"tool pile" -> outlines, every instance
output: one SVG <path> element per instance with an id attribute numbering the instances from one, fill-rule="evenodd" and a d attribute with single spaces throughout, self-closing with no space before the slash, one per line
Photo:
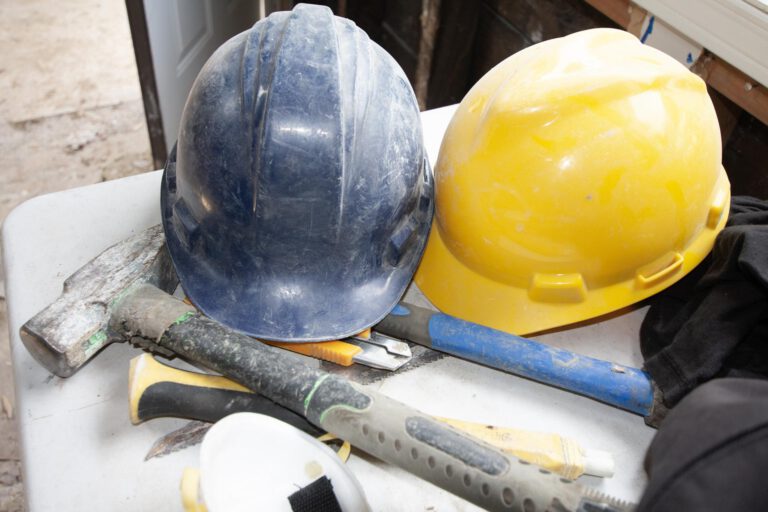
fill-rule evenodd
<path id="1" fill-rule="evenodd" d="M 663 398 L 644 371 L 558 349 L 518 336 L 595 317 L 646 298 L 679 280 L 705 257 L 727 218 L 730 191 L 720 161 L 717 122 L 703 82 L 677 63 L 619 30 L 593 30 L 536 45 L 507 59 L 481 79 L 459 106 L 443 142 L 434 177 L 423 146 L 418 108 L 408 81 L 394 60 L 356 26 L 321 7 L 298 4 L 292 12 L 275 13 L 220 47 L 201 71 L 186 103 L 177 144 L 168 159 L 162 182 L 162 223 L 104 251 L 66 280 L 61 298 L 23 325 L 21 339 L 36 359 L 54 374 L 69 378 L 110 343 L 126 341 L 163 357 L 180 357 L 219 376 L 173 370 L 146 354 L 132 361 L 130 373 L 131 420 L 135 423 L 166 415 L 215 422 L 226 417 L 228 432 L 238 432 L 233 413 L 261 413 L 303 432 L 285 435 L 319 454 L 300 463 L 331 459 L 303 480 L 306 496 L 283 493 L 279 481 L 272 489 L 285 510 L 313 510 L 295 504 L 320 497 L 340 510 L 364 510 L 368 505 L 355 477 L 309 437 L 326 432 L 488 510 L 624 511 L 634 507 L 571 480 L 584 473 L 610 477 L 614 468 L 609 453 L 584 449 L 570 439 L 433 417 L 333 373 L 306 365 L 285 350 L 345 365 L 360 364 L 387 371 L 407 370 L 416 344 L 574 392 L 641 415 L 653 425 L 665 415 Z M 187 510 L 232 510 L 233 505 L 215 505 L 220 490 L 185 494 Z M 443 313 L 400 302 L 415 273 L 418 286 Z M 262 428 L 282 437 L 280 423 L 242 419 L 243 429 Z M 216 489 L 203 472 L 202 481 L 187 488 Z M 189 302 L 172 297 L 180 283 Z M 212 446 L 228 436 L 210 431 Z"/>

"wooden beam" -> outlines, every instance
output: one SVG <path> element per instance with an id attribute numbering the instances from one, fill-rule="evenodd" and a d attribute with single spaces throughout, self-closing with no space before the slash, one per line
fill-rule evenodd
<path id="1" fill-rule="evenodd" d="M 645 10 L 634 4 L 629 0 L 585 0 L 585 2 L 609 18 L 614 22 L 629 32 L 639 37 L 643 22 L 646 14 Z"/>
<path id="2" fill-rule="evenodd" d="M 630 0 L 585 0 L 587 4 L 588 4 L 609 18 L 623 28 L 627 28 L 629 24 L 632 7 Z"/>
<path id="3" fill-rule="evenodd" d="M 624 27 L 628 32 L 641 39 L 641 35 L 643 24 L 647 15 L 647 11 L 636 5 L 630 3 L 629 12 L 629 18 L 628 25 Z"/>
<path id="4" fill-rule="evenodd" d="M 713 88 L 748 112 L 764 124 L 768 125 L 768 90 L 745 74 L 716 56 L 707 52 L 698 59 L 692 70 L 698 74 Z"/>
<path id="5" fill-rule="evenodd" d="M 415 79 L 415 93 L 420 109 L 425 110 L 426 104 L 428 87 L 434 53 L 435 42 L 439 25 L 439 19 L 441 0 L 422 0 L 422 10 L 420 18 L 421 28 L 421 34 Z"/>

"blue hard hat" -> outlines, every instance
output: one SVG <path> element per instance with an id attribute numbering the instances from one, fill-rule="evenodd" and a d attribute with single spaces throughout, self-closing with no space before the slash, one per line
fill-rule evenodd
<path id="1" fill-rule="evenodd" d="M 412 278 L 425 244 L 433 212 L 433 180 L 423 143 L 418 107 L 410 85 L 398 64 L 351 21 L 334 16 L 327 7 L 298 5 L 292 11 L 275 13 L 222 45 L 207 62 L 194 82 L 183 112 L 178 140 L 168 159 L 162 182 L 162 219 L 170 253 L 185 293 L 202 312 L 226 326 L 263 339 L 300 342 L 345 338 L 376 324 L 394 307 Z"/>

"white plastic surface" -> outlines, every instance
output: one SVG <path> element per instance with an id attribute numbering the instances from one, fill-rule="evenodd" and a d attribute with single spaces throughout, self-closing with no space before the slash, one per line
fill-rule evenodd
<path id="1" fill-rule="evenodd" d="M 603 477 L 612 477 L 615 472 L 615 463 L 612 456 L 609 452 L 602 450 L 596 450 L 587 450 L 584 454 L 585 463 L 584 464 L 585 469 L 584 470 L 585 474 Z"/>
<path id="2" fill-rule="evenodd" d="M 127 345 L 112 345 L 69 380 L 52 376 L 32 359 L 17 336 L 21 325 L 60 294 L 64 279 L 107 247 L 136 232 L 159 222 L 159 172 L 34 198 L 13 211 L 2 228 L 7 295 L 25 487 L 30 511 L 78 512 L 88 510 L 131 511 L 182 511 L 178 488 L 183 468 L 199 464 L 199 445 L 145 462 L 145 455 L 157 439 L 186 424 L 183 420 L 157 419 L 138 426 L 131 425 L 128 410 L 128 363 L 137 350 Z M 448 356 L 436 362 L 370 384 L 373 388 L 433 415 L 527 429 L 555 432 L 574 439 L 586 448 L 608 450 L 616 460 L 614 478 L 581 477 L 578 481 L 625 499 L 637 500 L 646 484 L 641 461 L 655 430 L 646 427 L 641 417 L 566 392 Z M 372 509 L 384 512 L 423 510 L 471 512 L 480 509 L 395 467 L 355 450 L 347 464 L 361 483 Z M 632 366 L 641 365 L 638 334 L 645 309 L 638 309 L 606 320 L 536 338 L 552 345 Z M 423 113 L 427 149 L 434 164 L 443 132 L 454 109 L 450 107 Z M 310 366 L 319 364 L 314 360 L 303 358 Z"/>
<path id="3" fill-rule="evenodd" d="M 280 512 L 291 512 L 289 496 L 325 475 L 330 481 L 342 512 L 366 512 L 370 510 L 359 482 L 336 454 L 323 443 L 290 425 L 270 417 L 252 413 L 237 413 L 220 420 L 206 434 L 200 448 L 200 485 L 203 500 L 209 512 L 251 512 L 257 510 Z"/>

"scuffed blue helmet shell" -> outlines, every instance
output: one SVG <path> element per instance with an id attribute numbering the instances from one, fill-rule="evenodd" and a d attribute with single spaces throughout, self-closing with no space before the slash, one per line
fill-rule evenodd
<path id="1" fill-rule="evenodd" d="M 327 340 L 348 337 L 377 323 L 395 306 L 411 279 L 425 245 L 433 211 L 433 181 L 423 144 L 418 106 L 406 77 L 395 61 L 349 20 L 336 17 L 326 7 L 299 5 L 290 12 L 274 13 L 220 47 L 201 70 L 186 101 L 177 144 L 168 160 L 162 182 L 162 215 L 169 251 L 186 294 L 206 315 L 236 330 L 264 339 L 297 342 Z"/>

